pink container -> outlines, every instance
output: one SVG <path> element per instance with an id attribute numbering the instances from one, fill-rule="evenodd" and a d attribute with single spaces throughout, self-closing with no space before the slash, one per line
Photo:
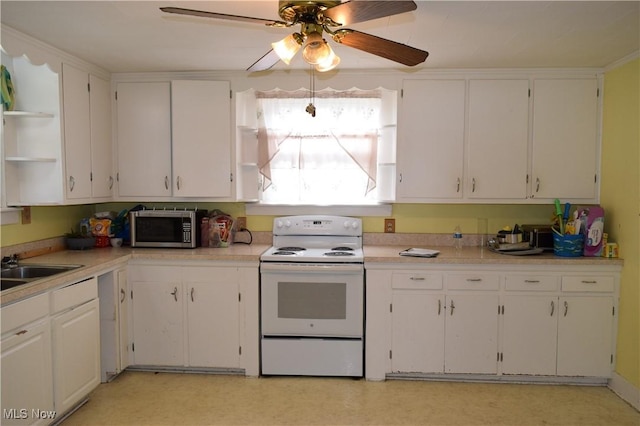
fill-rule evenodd
<path id="1" fill-rule="evenodd" d="M 602 255 L 603 245 L 604 221 L 604 209 L 597 206 L 591 206 L 587 207 L 578 207 L 579 216 L 582 221 L 583 233 L 585 237 L 584 242 L 584 256 L 588 256 L 593 257 Z"/>

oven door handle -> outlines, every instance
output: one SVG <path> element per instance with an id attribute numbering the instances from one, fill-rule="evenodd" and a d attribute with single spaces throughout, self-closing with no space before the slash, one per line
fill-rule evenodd
<path id="1" fill-rule="evenodd" d="M 288 273 L 289 272 L 338 272 L 342 273 L 345 272 L 362 273 L 364 268 L 362 264 L 334 264 L 336 263 L 328 264 L 316 263 L 312 264 L 308 263 L 296 263 L 292 262 L 288 263 L 273 263 L 263 262 L 260 267 L 261 271 L 280 272 Z"/>

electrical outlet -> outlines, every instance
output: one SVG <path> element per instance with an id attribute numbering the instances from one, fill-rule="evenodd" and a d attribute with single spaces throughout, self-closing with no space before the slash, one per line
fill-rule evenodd
<path id="1" fill-rule="evenodd" d="M 21 222 L 23 225 L 26 224 L 30 224 L 31 222 L 31 208 L 30 206 L 26 206 L 22 208 L 21 217 Z"/>
<path id="2" fill-rule="evenodd" d="M 236 230 L 240 231 L 238 230 L 246 229 L 247 225 L 247 222 L 246 217 L 238 217 L 236 220 Z"/>
<path id="3" fill-rule="evenodd" d="M 387 233 L 395 233 L 395 219 L 391 218 L 386 218 L 384 222 L 384 232 Z"/>

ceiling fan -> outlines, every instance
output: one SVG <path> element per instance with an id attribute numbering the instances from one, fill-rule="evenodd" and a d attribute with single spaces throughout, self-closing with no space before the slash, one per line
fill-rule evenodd
<path id="1" fill-rule="evenodd" d="M 288 65 L 297 52 L 301 49 L 304 60 L 315 67 L 317 71 L 327 71 L 336 67 L 340 60 L 323 37 L 323 32 L 327 33 L 334 41 L 408 66 L 414 66 L 427 60 L 428 52 L 407 45 L 343 27 L 347 25 L 412 11 L 417 8 L 415 1 L 325 0 L 312 1 L 296 0 L 279 0 L 279 14 L 281 21 L 173 7 L 163 7 L 159 9 L 166 13 L 257 23 L 279 28 L 287 28 L 300 24 L 300 31 L 291 34 L 280 41 L 272 44 L 272 49 L 250 66 L 246 71 L 250 72 L 268 70 L 281 60 Z"/>

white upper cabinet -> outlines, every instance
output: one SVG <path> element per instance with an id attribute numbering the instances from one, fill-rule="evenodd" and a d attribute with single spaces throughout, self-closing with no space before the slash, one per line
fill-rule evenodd
<path id="1" fill-rule="evenodd" d="M 65 147 L 66 194 L 68 199 L 89 199 L 91 195 L 91 180 L 90 107 L 89 82 L 87 73 L 67 64 L 63 64 L 63 100 L 65 116 L 64 125 Z"/>
<path id="2" fill-rule="evenodd" d="M 600 151 L 598 81 L 597 76 L 559 74 L 546 78 L 518 75 L 489 78 L 485 75 L 446 79 L 404 80 L 403 95 L 399 118 L 399 127 L 396 202 L 413 202 L 530 203 L 545 202 L 557 198 L 574 202 L 597 203 L 599 199 L 598 172 Z"/>
<path id="3" fill-rule="evenodd" d="M 582 79 L 535 79 L 533 85 L 533 144 L 531 197 L 538 200 L 555 198 L 597 202 L 598 198 L 597 172 L 598 168 L 598 82 L 596 78 Z"/>
<path id="4" fill-rule="evenodd" d="M 460 199 L 462 195 L 464 129 L 465 111 L 465 80 L 404 80 L 403 85 L 403 95 L 401 109 L 399 116 L 399 135 L 397 153 L 397 171 L 396 200 L 400 202 L 417 202 L 438 199 Z"/>
<path id="5" fill-rule="evenodd" d="M 469 102 L 467 130 L 468 147 L 467 156 L 467 169 L 465 189 L 466 197 L 474 199 L 526 199 L 527 191 L 527 158 L 529 107 L 529 81 L 525 79 L 517 80 L 469 80 Z"/>
<path id="6" fill-rule="evenodd" d="M 90 87 L 90 109 L 91 131 L 91 154 L 92 176 L 92 199 L 104 198 L 109 199 L 113 196 L 112 192 L 114 184 L 113 169 L 113 153 L 111 109 L 110 82 L 93 75 L 89 75 Z"/>
<path id="7" fill-rule="evenodd" d="M 165 199 L 171 196 L 171 114 L 170 101 L 171 95 L 169 82 L 122 82 L 117 84 L 117 125 L 118 193 L 120 197 L 153 198 Z"/>
<path id="8" fill-rule="evenodd" d="M 231 147 L 230 84 L 224 81 L 190 81 L 171 81 L 172 123 L 173 194 L 176 197 L 231 197 Z"/>
<path id="9" fill-rule="evenodd" d="M 119 198 L 134 198 L 138 200 L 160 200 L 190 198 L 206 199 L 231 197 L 231 186 L 230 87 L 228 82 L 208 81 L 174 81 L 170 82 L 122 82 L 117 84 L 117 145 Z"/>
<path id="10" fill-rule="evenodd" d="M 65 63 L 63 67 L 63 90 L 64 122 L 66 188 L 66 196 L 69 201 L 90 201 L 94 199 L 110 199 L 113 182 L 112 174 L 111 123 L 109 88 L 109 82 Z"/>

